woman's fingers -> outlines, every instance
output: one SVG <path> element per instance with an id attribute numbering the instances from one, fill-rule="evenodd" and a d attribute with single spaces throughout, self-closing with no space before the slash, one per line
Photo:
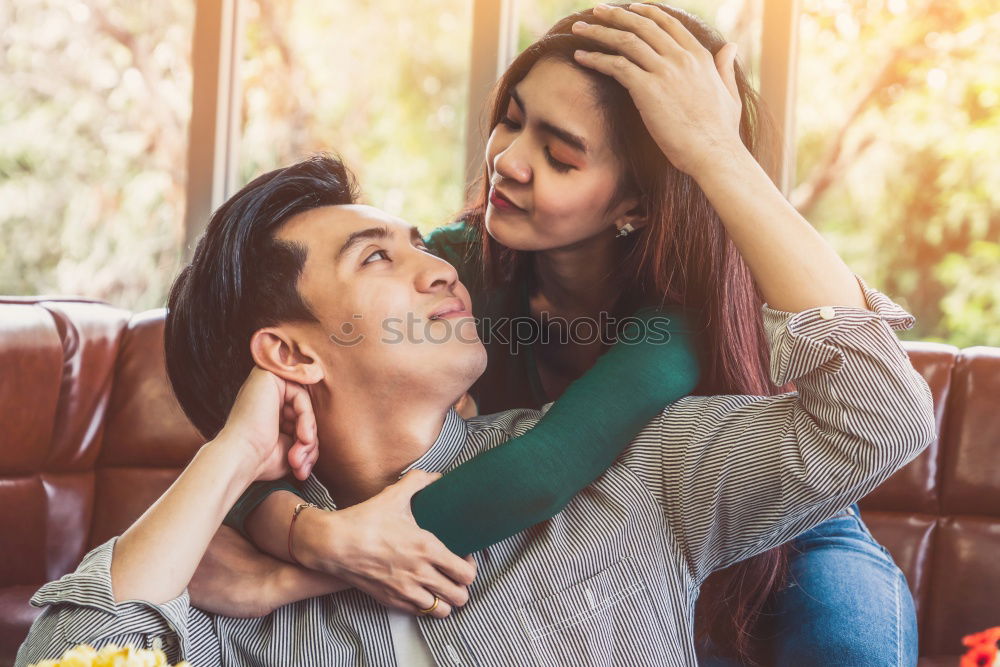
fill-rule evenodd
<path id="1" fill-rule="evenodd" d="M 437 596 L 437 603 L 435 607 L 435 599 L 436 593 L 423 589 L 418 589 L 408 596 L 407 604 L 409 605 L 408 611 L 414 615 L 424 615 L 436 618 L 445 618 L 450 615 L 453 610 L 451 605 L 446 601 Z M 422 611 L 433 607 L 433 611 L 427 612 Z"/>
<path id="2" fill-rule="evenodd" d="M 476 574 L 476 561 L 459 557 L 453 553 L 432 533 L 421 531 L 423 542 L 419 547 L 430 567 L 423 571 L 423 578 L 421 582 L 424 588 L 431 591 L 441 599 L 437 610 L 430 615 L 443 618 L 450 613 L 451 607 L 462 606 L 468 601 L 468 587 L 474 581 Z M 405 500 L 408 508 L 410 499 L 414 494 L 440 477 L 440 473 L 431 473 L 413 469 L 396 484 L 401 501 Z M 446 606 L 447 610 L 442 610 L 442 605 Z M 430 602 L 422 608 L 431 606 Z"/>
<path id="3" fill-rule="evenodd" d="M 403 503 L 406 511 L 409 512 L 411 497 L 425 487 L 441 477 L 441 473 L 432 473 L 417 469 L 413 469 L 408 472 L 398 481 L 388 487 L 397 497 L 400 503 Z"/>
<path id="4" fill-rule="evenodd" d="M 477 568 L 474 561 L 459 557 L 452 552 L 431 533 L 427 533 L 430 542 L 427 547 L 429 552 L 429 557 L 434 567 L 451 580 L 460 585 L 467 586 L 472 584 L 477 574 Z"/>
<path id="5" fill-rule="evenodd" d="M 651 72 L 656 71 L 662 61 L 662 57 L 648 44 L 635 34 L 631 32 L 578 21 L 572 26 L 573 32 L 604 45 L 625 56 L 644 70 Z"/>
<path id="6" fill-rule="evenodd" d="M 612 77 L 627 89 L 631 90 L 642 85 L 642 77 L 648 73 L 623 55 L 612 55 L 596 52 L 577 50 L 574 54 L 577 63 Z"/>
<path id="7" fill-rule="evenodd" d="M 657 25 L 660 29 L 668 34 L 674 44 L 692 53 L 707 51 L 694 35 L 687 29 L 681 21 L 659 6 L 642 3 L 634 3 L 629 6 L 630 11 L 624 13 L 634 13 L 648 19 Z"/>
<path id="8" fill-rule="evenodd" d="M 606 8 L 599 6 L 594 9 L 595 16 L 600 19 L 609 23 L 613 26 L 636 36 L 650 47 L 653 51 L 661 56 L 673 56 L 679 54 L 683 49 L 675 40 L 672 35 L 651 18 L 639 12 L 629 11 L 623 8 L 615 7 Z"/>
<path id="9" fill-rule="evenodd" d="M 460 607 L 465 605 L 469 599 L 469 592 L 467 587 L 458 585 L 450 579 L 432 568 L 425 573 L 421 580 L 422 586 L 433 593 L 453 607 Z"/>
<path id="10" fill-rule="evenodd" d="M 719 74 L 731 96 L 738 102 L 741 102 L 739 90 L 736 82 L 735 69 L 735 64 L 737 52 L 737 45 L 734 43 L 727 43 L 715 54 L 715 61 Z"/>
<path id="11" fill-rule="evenodd" d="M 407 585 L 400 588 L 389 589 L 362 585 L 356 587 L 367 593 L 385 606 L 414 615 L 426 615 L 441 618 L 450 615 L 457 603 L 464 604 L 468 602 L 468 592 L 445 581 L 439 576 L 428 576 L 429 584 L 422 584 L 415 578 Z M 428 609 L 433 606 L 435 596 L 439 599 L 434 611 L 423 614 L 421 610 Z"/>
<path id="12" fill-rule="evenodd" d="M 477 570 L 475 560 L 470 557 L 463 558 L 453 553 L 432 533 L 425 531 L 421 531 L 423 542 L 421 548 L 428 560 L 435 568 L 452 581 L 462 586 L 468 586 L 474 581 Z M 401 500 L 409 507 L 410 500 L 415 493 L 441 477 L 441 473 L 431 473 L 415 469 L 410 471 L 398 482 L 394 486 Z"/>
<path id="13" fill-rule="evenodd" d="M 468 601 L 468 586 L 475 579 L 476 567 L 474 559 L 457 557 L 432 533 L 422 530 L 415 522 L 410 508 L 412 496 L 442 475 L 414 469 L 372 498 L 338 513 L 336 536 L 342 548 L 349 542 L 350 548 L 339 549 L 330 554 L 331 572 L 388 606 L 405 609 L 414 614 L 433 605 L 436 594 L 440 599 L 435 610 L 427 615 L 443 618 Z"/>
<path id="14" fill-rule="evenodd" d="M 476 567 L 474 559 L 460 557 L 452 553 L 434 534 L 420 530 L 422 542 L 416 547 L 430 567 L 422 571 L 422 584 L 425 589 L 432 591 L 443 599 L 438 608 L 447 601 L 449 607 L 464 605 L 468 600 L 468 587 L 474 581 L 476 574 Z M 431 473 L 416 469 L 409 472 L 395 485 L 400 501 L 405 501 L 407 508 L 413 495 L 440 477 L 440 473 Z M 446 616 L 450 609 L 440 617 Z M 422 608 L 430 607 L 429 603 Z M 422 601 L 414 600 L 418 604 Z M 431 615 L 438 616 L 437 612 Z"/>

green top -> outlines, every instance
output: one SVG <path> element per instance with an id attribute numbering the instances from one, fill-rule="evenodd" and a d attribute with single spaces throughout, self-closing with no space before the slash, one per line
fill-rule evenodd
<path id="1" fill-rule="evenodd" d="M 465 555 L 502 540 L 555 515 L 577 493 L 601 475 L 642 428 L 668 404 L 692 392 L 699 378 L 693 331 L 680 308 L 644 309 L 637 311 L 617 342 L 582 376 L 572 383 L 532 430 L 474 458 L 451 471 L 415 495 L 411 506 L 418 525 L 434 534 L 456 554 Z M 526 285 L 485 290 L 480 273 L 479 239 L 476 232 L 462 222 L 435 229 L 426 240 L 431 250 L 453 264 L 472 295 L 473 308 L 488 355 L 487 370 L 471 390 L 483 415 L 507 409 L 542 406 L 546 401 L 530 344 L 517 347 L 516 339 L 527 339 L 530 325 Z M 228 514 L 225 523 L 243 532 L 245 517 L 274 490 L 299 491 L 290 481 L 283 481 L 254 483 Z"/>

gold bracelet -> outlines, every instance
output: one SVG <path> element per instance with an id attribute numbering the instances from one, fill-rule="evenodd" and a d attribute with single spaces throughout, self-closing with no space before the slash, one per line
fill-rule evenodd
<path id="1" fill-rule="evenodd" d="M 306 508 L 319 508 L 316 504 L 306 502 L 300 503 L 295 507 L 289 529 L 287 541 L 287 548 L 290 561 L 300 566 L 303 566 L 294 555 L 292 551 L 292 530 L 299 515 Z"/>

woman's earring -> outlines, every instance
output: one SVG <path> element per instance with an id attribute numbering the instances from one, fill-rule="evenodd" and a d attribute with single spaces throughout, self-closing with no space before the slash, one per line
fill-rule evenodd
<path id="1" fill-rule="evenodd" d="M 635 230 L 630 223 L 627 223 L 621 227 L 616 234 L 616 238 L 622 238 L 627 236 Z"/>

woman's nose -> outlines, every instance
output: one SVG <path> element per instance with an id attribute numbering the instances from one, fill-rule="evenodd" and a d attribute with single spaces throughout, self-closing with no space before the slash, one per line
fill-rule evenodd
<path id="1" fill-rule="evenodd" d="M 521 183 L 527 183 L 531 177 L 531 169 L 518 141 L 518 139 L 514 139 L 510 145 L 496 155 L 493 162 L 494 172 L 505 179 Z"/>

